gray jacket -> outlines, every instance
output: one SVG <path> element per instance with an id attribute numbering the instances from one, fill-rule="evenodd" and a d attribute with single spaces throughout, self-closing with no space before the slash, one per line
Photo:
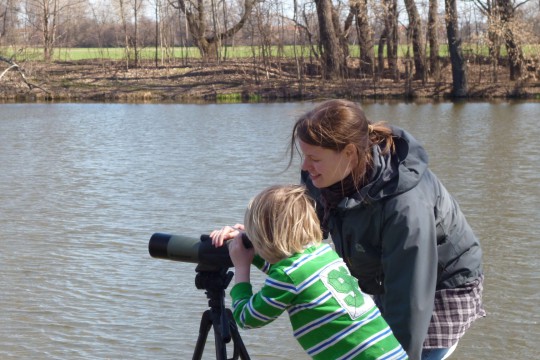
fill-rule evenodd
<path id="1" fill-rule="evenodd" d="M 435 290 L 457 287 L 478 278 L 482 273 L 482 253 L 479 243 L 456 202 L 433 173 L 428 168 L 428 156 L 420 144 L 409 134 L 400 128 L 392 127 L 397 153 L 383 157 L 378 146 L 373 147 L 374 168 L 369 184 L 350 197 L 344 198 L 330 215 L 328 226 L 336 250 L 344 259 L 363 290 L 378 297 L 380 309 L 395 335 L 412 359 L 419 359 L 433 310 Z M 320 207 L 319 190 L 313 186 L 306 173 L 302 173 L 302 179 Z"/>

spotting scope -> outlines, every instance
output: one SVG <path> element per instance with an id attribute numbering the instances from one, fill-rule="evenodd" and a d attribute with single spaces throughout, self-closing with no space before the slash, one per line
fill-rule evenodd
<path id="1" fill-rule="evenodd" d="M 149 252 L 152 257 L 191 263 L 195 263 L 210 270 L 216 269 L 233 267 L 228 250 L 228 246 L 214 247 L 209 235 L 202 235 L 198 238 L 181 235 L 176 235 L 161 233 L 154 233 L 151 237 L 149 243 Z M 248 248 L 253 246 L 252 245 L 246 234 L 242 233 L 243 244 Z"/>

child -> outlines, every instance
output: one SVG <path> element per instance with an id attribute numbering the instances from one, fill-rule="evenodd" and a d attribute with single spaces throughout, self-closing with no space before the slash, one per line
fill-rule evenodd
<path id="1" fill-rule="evenodd" d="M 273 186 L 263 191 L 250 202 L 245 214 L 245 230 L 253 245 L 253 249 L 245 249 L 238 229 L 244 229 L 241 225 L 234 228 L 228 227 L 230 235 L 224 236 L 224 230 L 211 232 L 214 245 L 221 246 L 225 238 L 236 235 L 229 245 L 229 253 L 235 268 L 235 284 L 231 290 L 234 317 L 239 326 L 246 329 L 264 326 L 274 320 L 284 311 L 288 311 L 295 338 L 313 359 L 407 359 L 406 354 L 370 297 L 361 292 L 356 279 L 351 276 L 344 262 L 328 244 L 321 244 L 322 234 L 314 207 L 303 186 L 292 185 L 288 186 Z M 267 273 L 268 277 L 260 291 L 254 294 L 250 282 L 250 266 L 252 262 Z"/>

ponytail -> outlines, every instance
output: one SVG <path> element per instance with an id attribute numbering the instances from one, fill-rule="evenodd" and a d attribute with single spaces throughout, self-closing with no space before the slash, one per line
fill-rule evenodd
<path id="1" fill-rule="evenodd" d="M 369 140 L 372 146 L 377 144 L 381 149 L 382 155 L 386 155 L 395 151 L 395 146 L 391 129 L 384 121 L 380 121 L 375 123 L 368 125 L 368 132 Z"/>

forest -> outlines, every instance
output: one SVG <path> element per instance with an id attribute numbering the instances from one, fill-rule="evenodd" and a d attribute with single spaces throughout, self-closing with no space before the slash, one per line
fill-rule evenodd
<path id="1" fill-rule="evenodd" d="M 163 98 L 167 93 L 170 98 L 198 97 L 212 99 L 222 96 L 246 98 L 300 98 L 338 95 L 350 97 L 515 97 L 538 98 L 540 71 L 540 1 L 532 0 L 163 0 L 0 0 L 0 98 L 34 97 L 50 99 L 78 96 L 103 98 L 132 97 Z M 79 59 L 71 49 L 96 49 L 94 58 Z M 121 54 L 113 60 L 110 55 L 113 50 Z"/>

